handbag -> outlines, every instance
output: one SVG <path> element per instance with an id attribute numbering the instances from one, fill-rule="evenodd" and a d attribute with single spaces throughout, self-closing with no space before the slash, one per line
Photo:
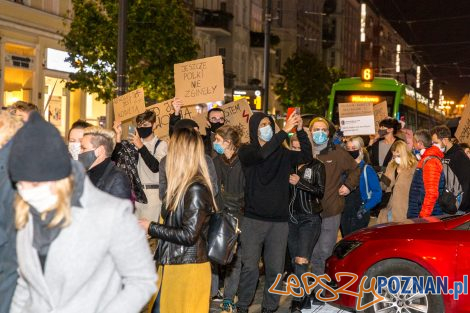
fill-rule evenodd
<path id="1" fill-rule="evenodd" d="M 213 214 L 212 215 L 209 222 L 209 227 L 207 240 L 208 258 L 212 261 L 225 266 L 231 262 L 236 251 L 238 237 L 240 233 L 238 218 L 231 214 L 225 210 L 222 210 Z"/>

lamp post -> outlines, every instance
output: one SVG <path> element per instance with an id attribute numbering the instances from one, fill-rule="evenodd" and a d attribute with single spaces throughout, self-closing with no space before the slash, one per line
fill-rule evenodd
<path id="1" fill-rule="evenodd" d="M 264 43 L 264 76 L 263 83 L 264 93 L 263 106 L 263 110 L 267 115 L 269 104 L 269 77 L 270 73 L 269 69 L 270 65 L 270 43 L 271 21 L 271 0 L 266 0 L 265 15 Z"/>

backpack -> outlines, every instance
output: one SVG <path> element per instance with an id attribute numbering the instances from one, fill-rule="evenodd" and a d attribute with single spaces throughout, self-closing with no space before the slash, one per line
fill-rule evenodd
<path id="1" fill-rule="evenodd" d="M 432 158 L 435 158 L 440 160 L 443 167 L 441 174 L 444 176 L 444 187 L 441 189 L 440 187 L 438 202 L 441 208 L 444 213 L 452 215 L 456 213 L 460 204 L 462 197 L 462 188 L 459 182 L 457 177 L 450 167 L 447 161 L 439 158 L 435 156 L 430 156 L 423 160 L 422 168 L 424 169 L 424 167 L 427 161 Z"/>

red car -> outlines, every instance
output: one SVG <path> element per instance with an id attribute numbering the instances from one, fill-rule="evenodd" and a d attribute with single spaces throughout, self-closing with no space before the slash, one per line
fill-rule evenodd
<path id="1" fill-rule="evenodd" d="M 336 244 L 333 254 L 326 262 L 326 273 L 331 279 L 330 286 L 336 289 L 346 285 L 351 279 L 346 278 L 338 281 L 335 277 L 335 273 L 346 272 L 357 274 L 360 279 L 346 289 L 359 293 L 361 277 L 367 276 L 369 283 L 371 277 L 386 277 L 397 276 L 398 280 L 382 288 L 378 294 L 386 299 L 366 309 L 365 312 L 390 313 L 399 312 L 408 313 L 427 312 L 431 313 L 456 312 L 470 312 L 470 296 L 462 294 L 455 301 L 450 289 L 456 290 L 454 282 L 462 282 L 459 287 L 463 291 L 468 292 L 468 278 L 464 275 L 470 275 L 470 214 L 458 216 L 443 216 L 409 220 L 403 223 L 393 223 L 378 225 L 358 231 L 346 237 Z M 399 277 L 424 277 L 424 283 L 430 275 L 434 281 L 439 277 L 448 277 L 448 294 L 428 294 L 424 292 L 420 293 L 418 288 L 414 288 Z M 357 296 L 341 294 L 338 299 L 330 304 L 352 311 L 356 309 Z M 361 299 L 360 304 L 370 303 L 375 299 L 371 292 Z M 397 292 L 395 287 L 398 282 L 402 285 L 402 291 Z M 406 294 L 403 285 L 408 285 Z M 325 293 L 331 296 L 332 292 Z"/>

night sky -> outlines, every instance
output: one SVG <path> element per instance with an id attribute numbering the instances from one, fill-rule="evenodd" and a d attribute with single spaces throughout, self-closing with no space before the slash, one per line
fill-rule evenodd
<path id="1" fill-rule="evenodd" d="M 443 88 L 445 98 L 459 101 L 464 94 L 470 92 L 470 0 L 368 0 L 369 4 L 384 17 L 389 21 L 415 51 L 414 55 L 417 65 L 421 65 L 422 81 L 434 78 L 435 94 L 439 88 Z M 427 96 L 428 84 L 422 87 L 426 90 L 423 94 Z"/>

